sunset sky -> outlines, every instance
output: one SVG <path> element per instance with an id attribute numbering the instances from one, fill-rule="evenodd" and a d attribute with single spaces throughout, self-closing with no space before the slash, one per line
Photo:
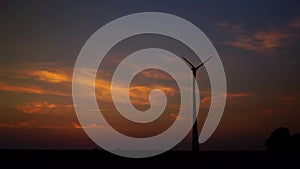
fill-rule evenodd
<path id="1" fill-rule="evenodd" d="M 195 2 L 191 1 L 98 1 L 52 1 L 2 1 L 0 7 L 0 148 L 16 148 L 29 149 L 33 148 L 68 149 L 88 149 L 97 147 L 84 132 L 82 127 L 90 127 L 101 128 L 101 125 L 81 126 L 77 119 L 72 100 L 72 74 L 76 59 L 83 45 L 92 34 L 108 22 L 128 14 L 151 11 L 169 13 L 183 18 L 191 22 L 201 29 L 211 41 L 218 52 L 223 64 L 227 80 L 227 101 L 224 113 L 220 123 L 212 137 L 205 143 L 200 145 L 201 150 L 264 150 L 264 142 L 273 130 L 281 126 L 289 128 L 292 133 L 300 133 L 300 81 L 299 77 L 300 71 L 300 47 L 300 2 L 296 0 L 284 1 L 219 1 L 211 0 Z M 147 99 L 150 91 L 156 88 L 162 89 L 166 93 L 168 104 L 163 116 L 159 119 L 143 126 L 123 119 L 114 113 L 116 111 L 111 102 L 110 87 L 110 80 L 114 69 L 122 59 L 134 51 L 149 47 L 158 47 L 168 49 L 181 56 L 185 56 L 197 65 L 200 63 L 184 45 L 173 39 L 156 35 L 140 35 L 126 40 L 114 47 L 100 66 L 97 74 L 96 87 L 97 100 L 109 122 L 117 130 L 130 136 L 141 137 L 147 137 L 160 133 L 170 126 L 175 120 L 186 120 L 177 116 L 179 104 L 179 99 L 178 87 L 171 76 L 161 71 L 155 70 L 144 71 L 137 75 L 131 84 L 130 95 L 132 103 L 139 110 L 147 110 L 149 103 Z M 210 89 L 209 78 L 204 68 L 199 71 L 197 79 L 201 97 L 201 107 L 199 113 L 199 129 L 200 131 L 210 105 Z M 174 148 L 190 150 L 191 146 L 191 134 Z M 117 91 L 124 92 L 123 88 L 119 87 Z"/>

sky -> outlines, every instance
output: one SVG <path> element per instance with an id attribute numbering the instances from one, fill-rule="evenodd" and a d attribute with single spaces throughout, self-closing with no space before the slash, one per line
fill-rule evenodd
<path id="1" fill-rule="evenodd" d="M 43 149 L 90 149 L 98 146 L 83 132 L 83 127 L 103 128 L 101 125 L 81 126 L 76 116 L 72 100 L 72 75 L 75 62 L 83 45 L 92 34 L 107 23 L 122 16 L 139 12 L 162 12 L 176 15 L 189 21 L 201 29 L 211 41 L 218 53 L 223 64 L 227 80 L 227 100 L 223 116 L 215 132 L 209 140 L 199 146 L 201 150 L 264 150 L 264 143 L 274 129 L 281 127 L 288 127 L 292 134 L 300 132 L 299 86 L 300 60 L 299 55 L 300 33 L 300 2 L 296 0 L 284 1 L 258 1 L 217 1 L 213 0 L 201 1 L 70 1 L 16 1 L 2 1 L 0 7 L 0 148 Z M 114 47 L 101 65 L 97 73 L 96 88 L 97 100 L 108 120 L 117 131 L 136 137 L 148 137 L 164 131 L 176 120 L 185 120 L 177 115 L 179 100 L 178 87 L 172 78 L 167 73 L 156 70 L 148 70 L 140 72 L 133 81 L 129 92 L 132 104 L 139 110 L 147 110 L 149 106 L 148 96 L 150 91 L 156 88 L 162 89 L 166 94 L 168 101 L 168 106 L 161 118 L 146 125 L 141 125 L 127 121 L 117 114 L 110 97 L 110 80 L 115 67 L 119 64 L 121 60 L 133 51 L 153 46 L 172 50 L 179 55 L 183 55 L 196 64 L 200 63 L 184 45 L 173 39 L 166 37 L 159 38 L 155 35 L 141 35 L 127 39 Z M 203 125 L 211 101 L 209 78 L 204 68 L 199 71 L 197 80 L 201 97 L 201 104 L 199 112 L 199 131 Z M 191 133 L 173 149 L 191 149 Z M 124 88 L 118 87 L 117 91 L 124 92 Z"/>

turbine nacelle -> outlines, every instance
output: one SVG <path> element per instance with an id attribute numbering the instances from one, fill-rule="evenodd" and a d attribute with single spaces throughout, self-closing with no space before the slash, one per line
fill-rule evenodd
<path id="1" fill-rule="evenodd" d="M 191 70 L 194 70 L 192 71 L 199 69 L 200 67 L 204 65 L 204 63 L 205 63 L 212 58 L 212 56 L 210 57 L 206 60 L 196 67 L 190 62 L 186 59 L 187 58 L 181 57 L 191 66 Z"/>

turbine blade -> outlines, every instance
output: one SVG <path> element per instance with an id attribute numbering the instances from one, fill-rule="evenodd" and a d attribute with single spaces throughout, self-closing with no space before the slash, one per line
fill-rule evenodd
<path id="1" fill-rule="evenodd" d="M 204 65 L 204 64 L 212 58 L 212 56 L 210 57 L 198 66 L 195 68 L 197 69 Z"/>
<path id="2" fill-rule="evenodd" d="M 193 64 L 189 62 L 186 58 L 182 57 L 193 69 L 194 67 L 194 65 L 191 65 Z"/>
<path id="3" fill-rule="evenodd" d="M 199 65 L 194 69 L 199 69 L 200 67 L 204 65 L 204 63 L 202 63 Z"/>

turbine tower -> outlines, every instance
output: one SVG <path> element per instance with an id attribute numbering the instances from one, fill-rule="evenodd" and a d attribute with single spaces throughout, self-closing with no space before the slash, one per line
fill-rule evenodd
<path id="1" fill-rule="evenodd" d="M 192 72 L 194 77 L 193 82 L 193 120 L 194 122 L 193 126 L 192 139 L 192 150 L 193 152 L 197 152 L 199 151 L 198 134 L 198 128 L 196 108 L 195 88 L 195 84 L 196 78 L 197 70 L 205 64 L 203 63 L 205 63 L 213 57 L 211 57 L 209 58 L 196 67 L 190 62 L 186 59 L 187 58 L 182 57 L 191 67 Z"/>

